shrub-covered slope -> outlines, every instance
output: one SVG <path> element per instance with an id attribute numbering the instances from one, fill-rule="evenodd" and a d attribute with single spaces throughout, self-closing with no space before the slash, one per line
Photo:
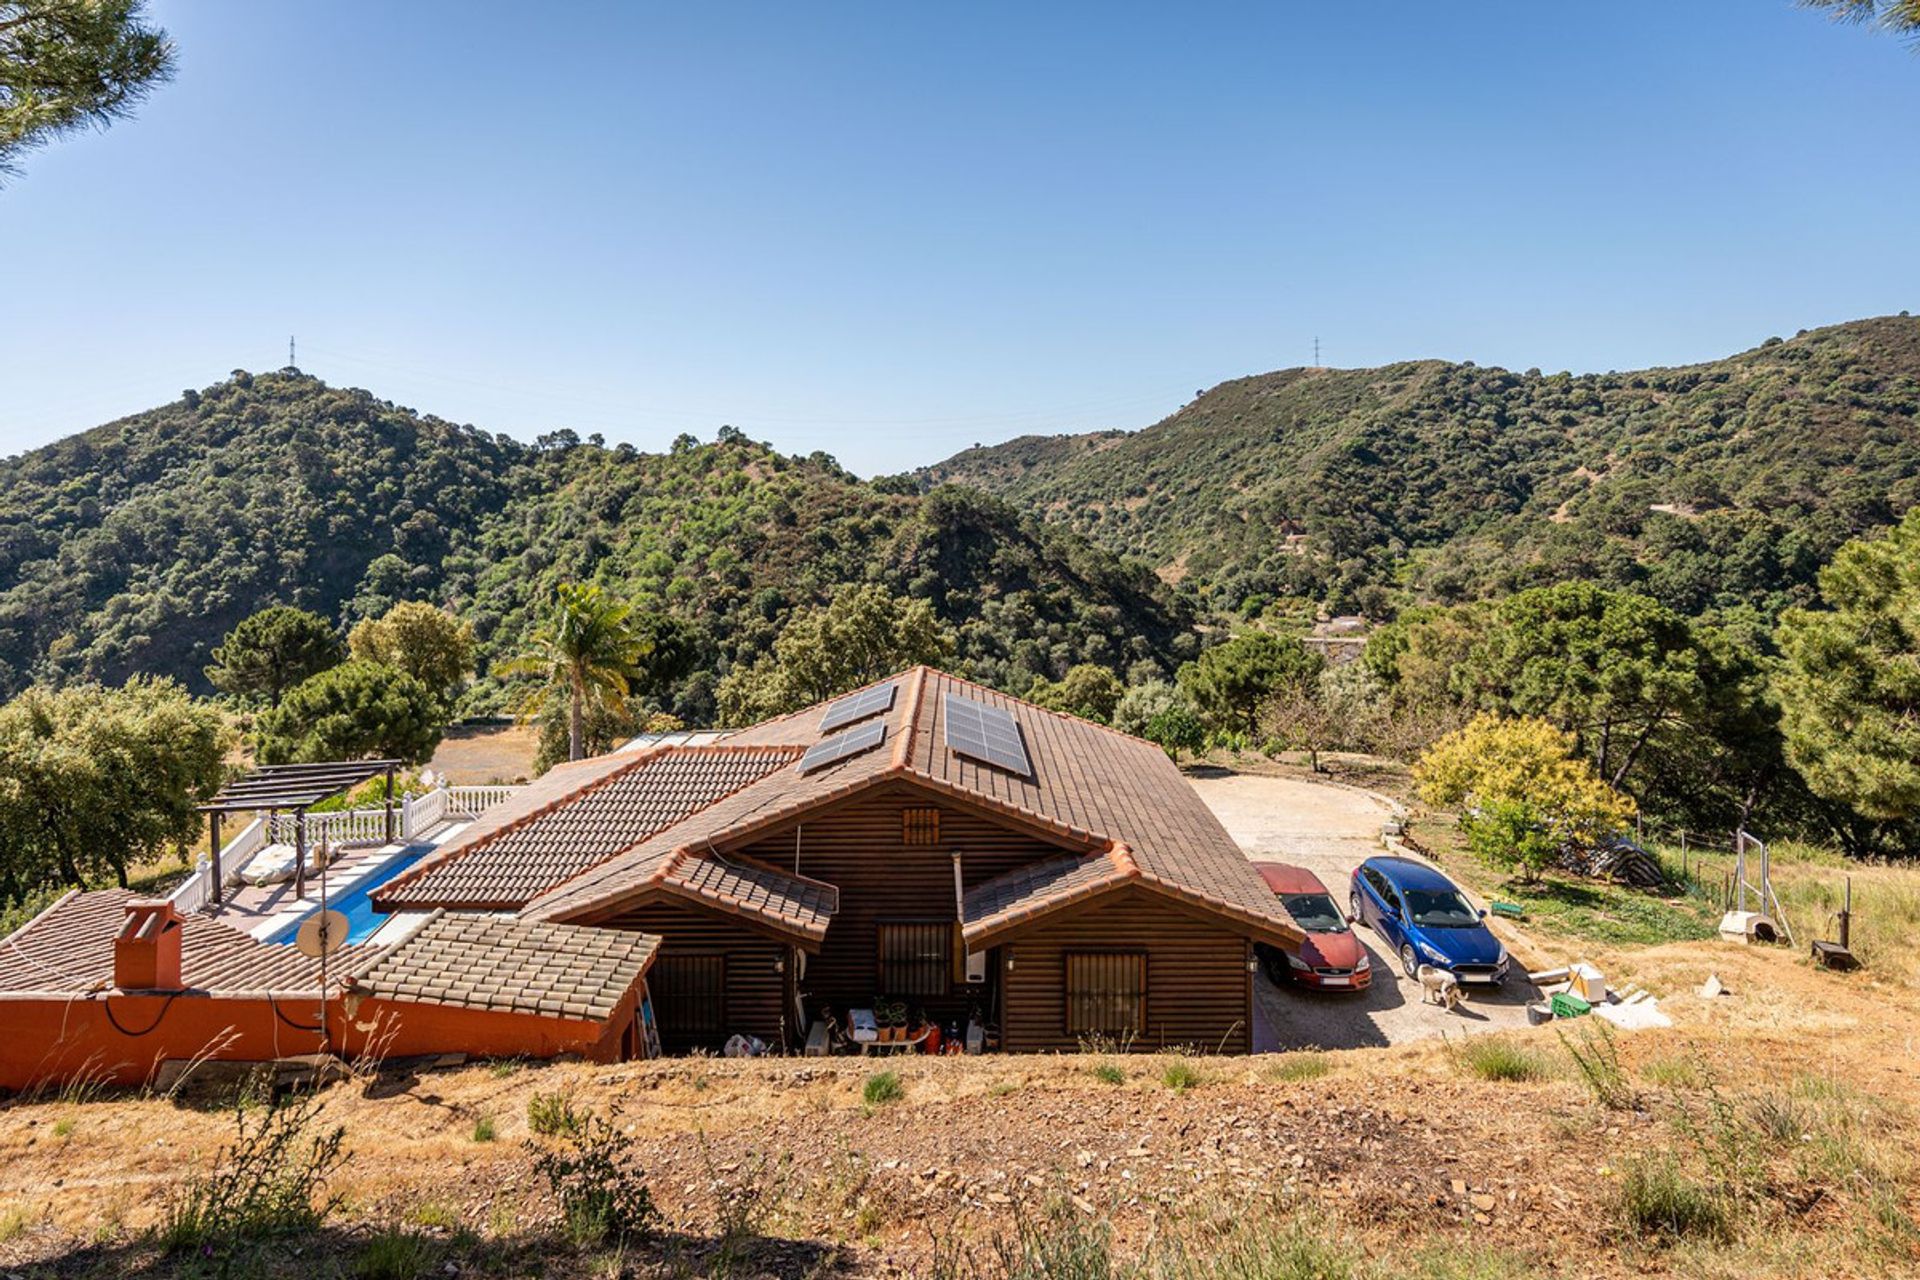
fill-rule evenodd
<path id="1" fill-rule="evenodd" d="M 666 455 L 603 447 L 561 431 L 532 447 L 288 372 L 245 375 L 0 464 L 0 694 L 38 677 L 119 679 L 138 671 L 175 675 L 202 689 L 209 650 L 237 620 L 272 602 L 293 603 L 348 622 L 403 598 L 431 599 L 473 619 L 487 656 L 514 646 L 554 582 L 594 577 L 673 621 L 689 658 L 669 700 L 699 716 L 717 671 L 740 655 L 761 652 L 791 610 L 822 601 L 842 584 L 875 581 L 931 598 L 960 637 L 959 664 L 983 678 L 1016 686 L 1077 661 L 1170 660 L 1191 645 L 1191 620 L 1159 579 L 1066 531 L 1020 515 L 1002 501 L 959 489 L 920 495 L 858 481 L 823 454 L 787 458 L 731 432 L 709 445 L 684 437 Z"/>
<path id="2" fill-rule="evenodd" d="M 1137 554 L 1231 609 L 1284 593 L 1325 597 L 1337 607 L 1380 607 L 1396 596 L 1461 600 L 1574 577 L 1642 590 L 1690 613 L 1747 602 L 1768 613 L 1810 597 L 1813 572 L 1845 538 L 1895 519 L 1920 496 L 1920 320 L 1901 315 L 1819 329 L 1706 365 L 1574 377 L 1426 361 L 1362 370 L 1296 369 L 1223 383 L 1160 423 L 1139 432 L 1024 439 L 963 453 L 922 473 L 925 481 L 975 484 L 1124 553 Z"/>

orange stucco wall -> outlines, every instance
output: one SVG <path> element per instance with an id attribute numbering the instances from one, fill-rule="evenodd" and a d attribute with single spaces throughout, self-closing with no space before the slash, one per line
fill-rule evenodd
<path id="1" fill-rule="evenodd" d="M 119 1085 L 136 1085 L 150 1080 L 162 1061 L 206 1055 L 219 1060 L 256 1061 L 320 1050 L 317 1000 L 228 999 L 182 992 L 176 995 L 116 995 L 83 999 L 0 999 L 0 1089 L 19 1091 L 45 1082 L 84 1079 Z M 371 1054 L 383 1058 L 438 1053 L 544 1058 L 573 1053 L 597 1062 L 618 1060 L 633 1016 L 635 996 L 631 993 L 606 1021 L 586 1021 L 386 1000 L 330 1001 L 328 1023 L 333 1050 L 351 1058 Z"/>

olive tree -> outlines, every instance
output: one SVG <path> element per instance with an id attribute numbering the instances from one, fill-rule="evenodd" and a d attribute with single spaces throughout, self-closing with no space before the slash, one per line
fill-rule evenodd
<path id="1" fill-rule="evenodd" d="M 125 885 L 128 870 L 196 837 L 202 821 L 195 808 L 222 785 L 232 733 L 221 713 L 171 680 L 136 677 L 119 689 L 81 683 L 61 689 L 31 688 L 0 709 L 0 900 L 14 900 L 47 884 L 82 885 L 110 876 Z"/>

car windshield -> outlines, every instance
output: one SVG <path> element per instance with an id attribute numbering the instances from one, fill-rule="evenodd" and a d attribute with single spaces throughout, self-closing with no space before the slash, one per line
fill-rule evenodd
<path id="1" fill-rule="evenodd" d="M 1322 893 L 1281 894 L 1282 906 L 1304 931 L 1336 933 L 1347 931 L 1347 922 L 1329 895 Z"/>
<path id="2" fill-rule="evenodd" d="M 1478 924 L 1480 919 L 1478 912 L 1455 890 L 1436 890 L 1406 889 L 1405 893 L 1410 917 L 1415 924 L 1425 927 L 1463 927 Z"/>

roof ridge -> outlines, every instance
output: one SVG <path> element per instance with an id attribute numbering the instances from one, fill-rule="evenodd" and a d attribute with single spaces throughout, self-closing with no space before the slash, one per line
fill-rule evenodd
<path id="1" fill-rule="evenodd" d="M 917 723 L 921 709 L 929 667 L 925 664 L 918 664 L 895 679 L 911 676 L 912 682 L 902 720 L 902 730 L 893 750 L 893 770 L 907 769 L 912 750 L 912 745 L 917 735 Z"/>
<path id="2" fill-rule="evenodd" d="M 794 881 L 816 887 L 832 890 L 838 896 L 839 886 L 831 882 L 786 869 L 768 860 L 737 852 L 731 853 L 715 850 L 710 855 L 694 851 L 690 845 L 675 852 L 692 854 L 690 861 L 711 862 L 721 866 L 735 865 L 768 871 Z M 685 863 L 676 861 L 676 867 Z"/>
<path id="3" fill-rule="evenodd" d="M 673 756 L 741 755 L 772 754 L 796 756 L 803 754 L 806 748 L 800 744 L 782 743 L 737 743 L 715 742 L 702 744 L 668 744 L 654 748 L 657 753 Z"/>
<path id="4" fill-rule="evenodd" d="M 1090 727 L 1164 752 L 1164 748 L 1148 739 L 1127 732 L 1110 725 L 1091 720 L 1066 712 L 1046 707 L 1027 699 L 944 670 L 935 668 L 936 672 L 944 679 L 976 690 L 994 694 L 1011 700 L 1040 713 L 1078 725 Z"/>

